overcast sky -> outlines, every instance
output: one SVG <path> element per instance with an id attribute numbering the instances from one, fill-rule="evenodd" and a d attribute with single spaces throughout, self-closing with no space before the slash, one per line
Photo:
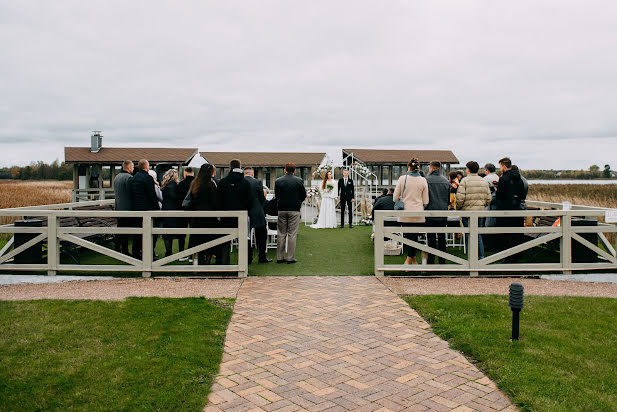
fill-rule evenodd
<path id="1" fill-rule="evenodd" d="M 482 163 L 508 155 L 522 168 L 587 168 L 592 164 L 617 166 L 617 3 L 613 1 L 410 1 L 333 1 L 127 1 L 4 1 L 0 2 L 0 165 L 25 164 L 37 160 L 63 160 L 63 146 L 89 146 L 91 130 L 104 130 L 103 146 L 148 146 L 197 147 L 203 151 L 329 151 L 335 148 L 452 149 L 462 163 L 472 159 Z"/>

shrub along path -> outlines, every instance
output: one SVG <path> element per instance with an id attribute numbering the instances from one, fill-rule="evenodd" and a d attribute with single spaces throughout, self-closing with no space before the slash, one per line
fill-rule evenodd
<path id="1" fill-rule="evenodd" d="M 237 297 L 233 316 L 227 332 L 223 361 L 210 395 L 206 411 L 239 410 L 405 410 L 516 410 L 494 384 L 459 353 L 449 348 L 447 343 L 436 336 L 425 321 L 401 299 L 372 277 L 258 277 L 245 280 Z"/>

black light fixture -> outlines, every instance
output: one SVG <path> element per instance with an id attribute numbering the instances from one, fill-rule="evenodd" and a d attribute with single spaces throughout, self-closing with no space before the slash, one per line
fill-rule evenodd
<path id="1" fill-rule="evenodd" d="M 512 311 L 512 334 L 511 341 L 519 341 L 519 317 L 521 309 L 524 307 L 524 288 L 522 284 L 515 282 L 510 285 L 509 290 L 509 306 Z"/>

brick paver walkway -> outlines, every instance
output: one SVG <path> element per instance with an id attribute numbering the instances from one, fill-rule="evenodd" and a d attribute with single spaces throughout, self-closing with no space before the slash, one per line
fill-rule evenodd
<path id="1" fill-rule="evenodd" d="M 401 299 L 372 277 L 265 277 L 247 279 L 240 290 L 227 334 L 223 361 L 210 395 L 206 411 L 232 411 L 263 410 L 293 411 L 398 410 L 473 411 L 516 410 L 492 382 L 430 330 L 429 325 Z"/>

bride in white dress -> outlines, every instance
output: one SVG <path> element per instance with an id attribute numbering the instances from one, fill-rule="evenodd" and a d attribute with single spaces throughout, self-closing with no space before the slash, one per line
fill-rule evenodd
<path id="1" fill-rule="evenodd" d="M 322 199 L 317 223 L 311 226 L 313 228 L 336 228 L 337 224 L 335 204 L 335 200 L 337 196 L 337 182 L 334 181 L 331 171 L 328 171 L 325 176 L 323 181 L 320 187 L 320 191 Z"/>

